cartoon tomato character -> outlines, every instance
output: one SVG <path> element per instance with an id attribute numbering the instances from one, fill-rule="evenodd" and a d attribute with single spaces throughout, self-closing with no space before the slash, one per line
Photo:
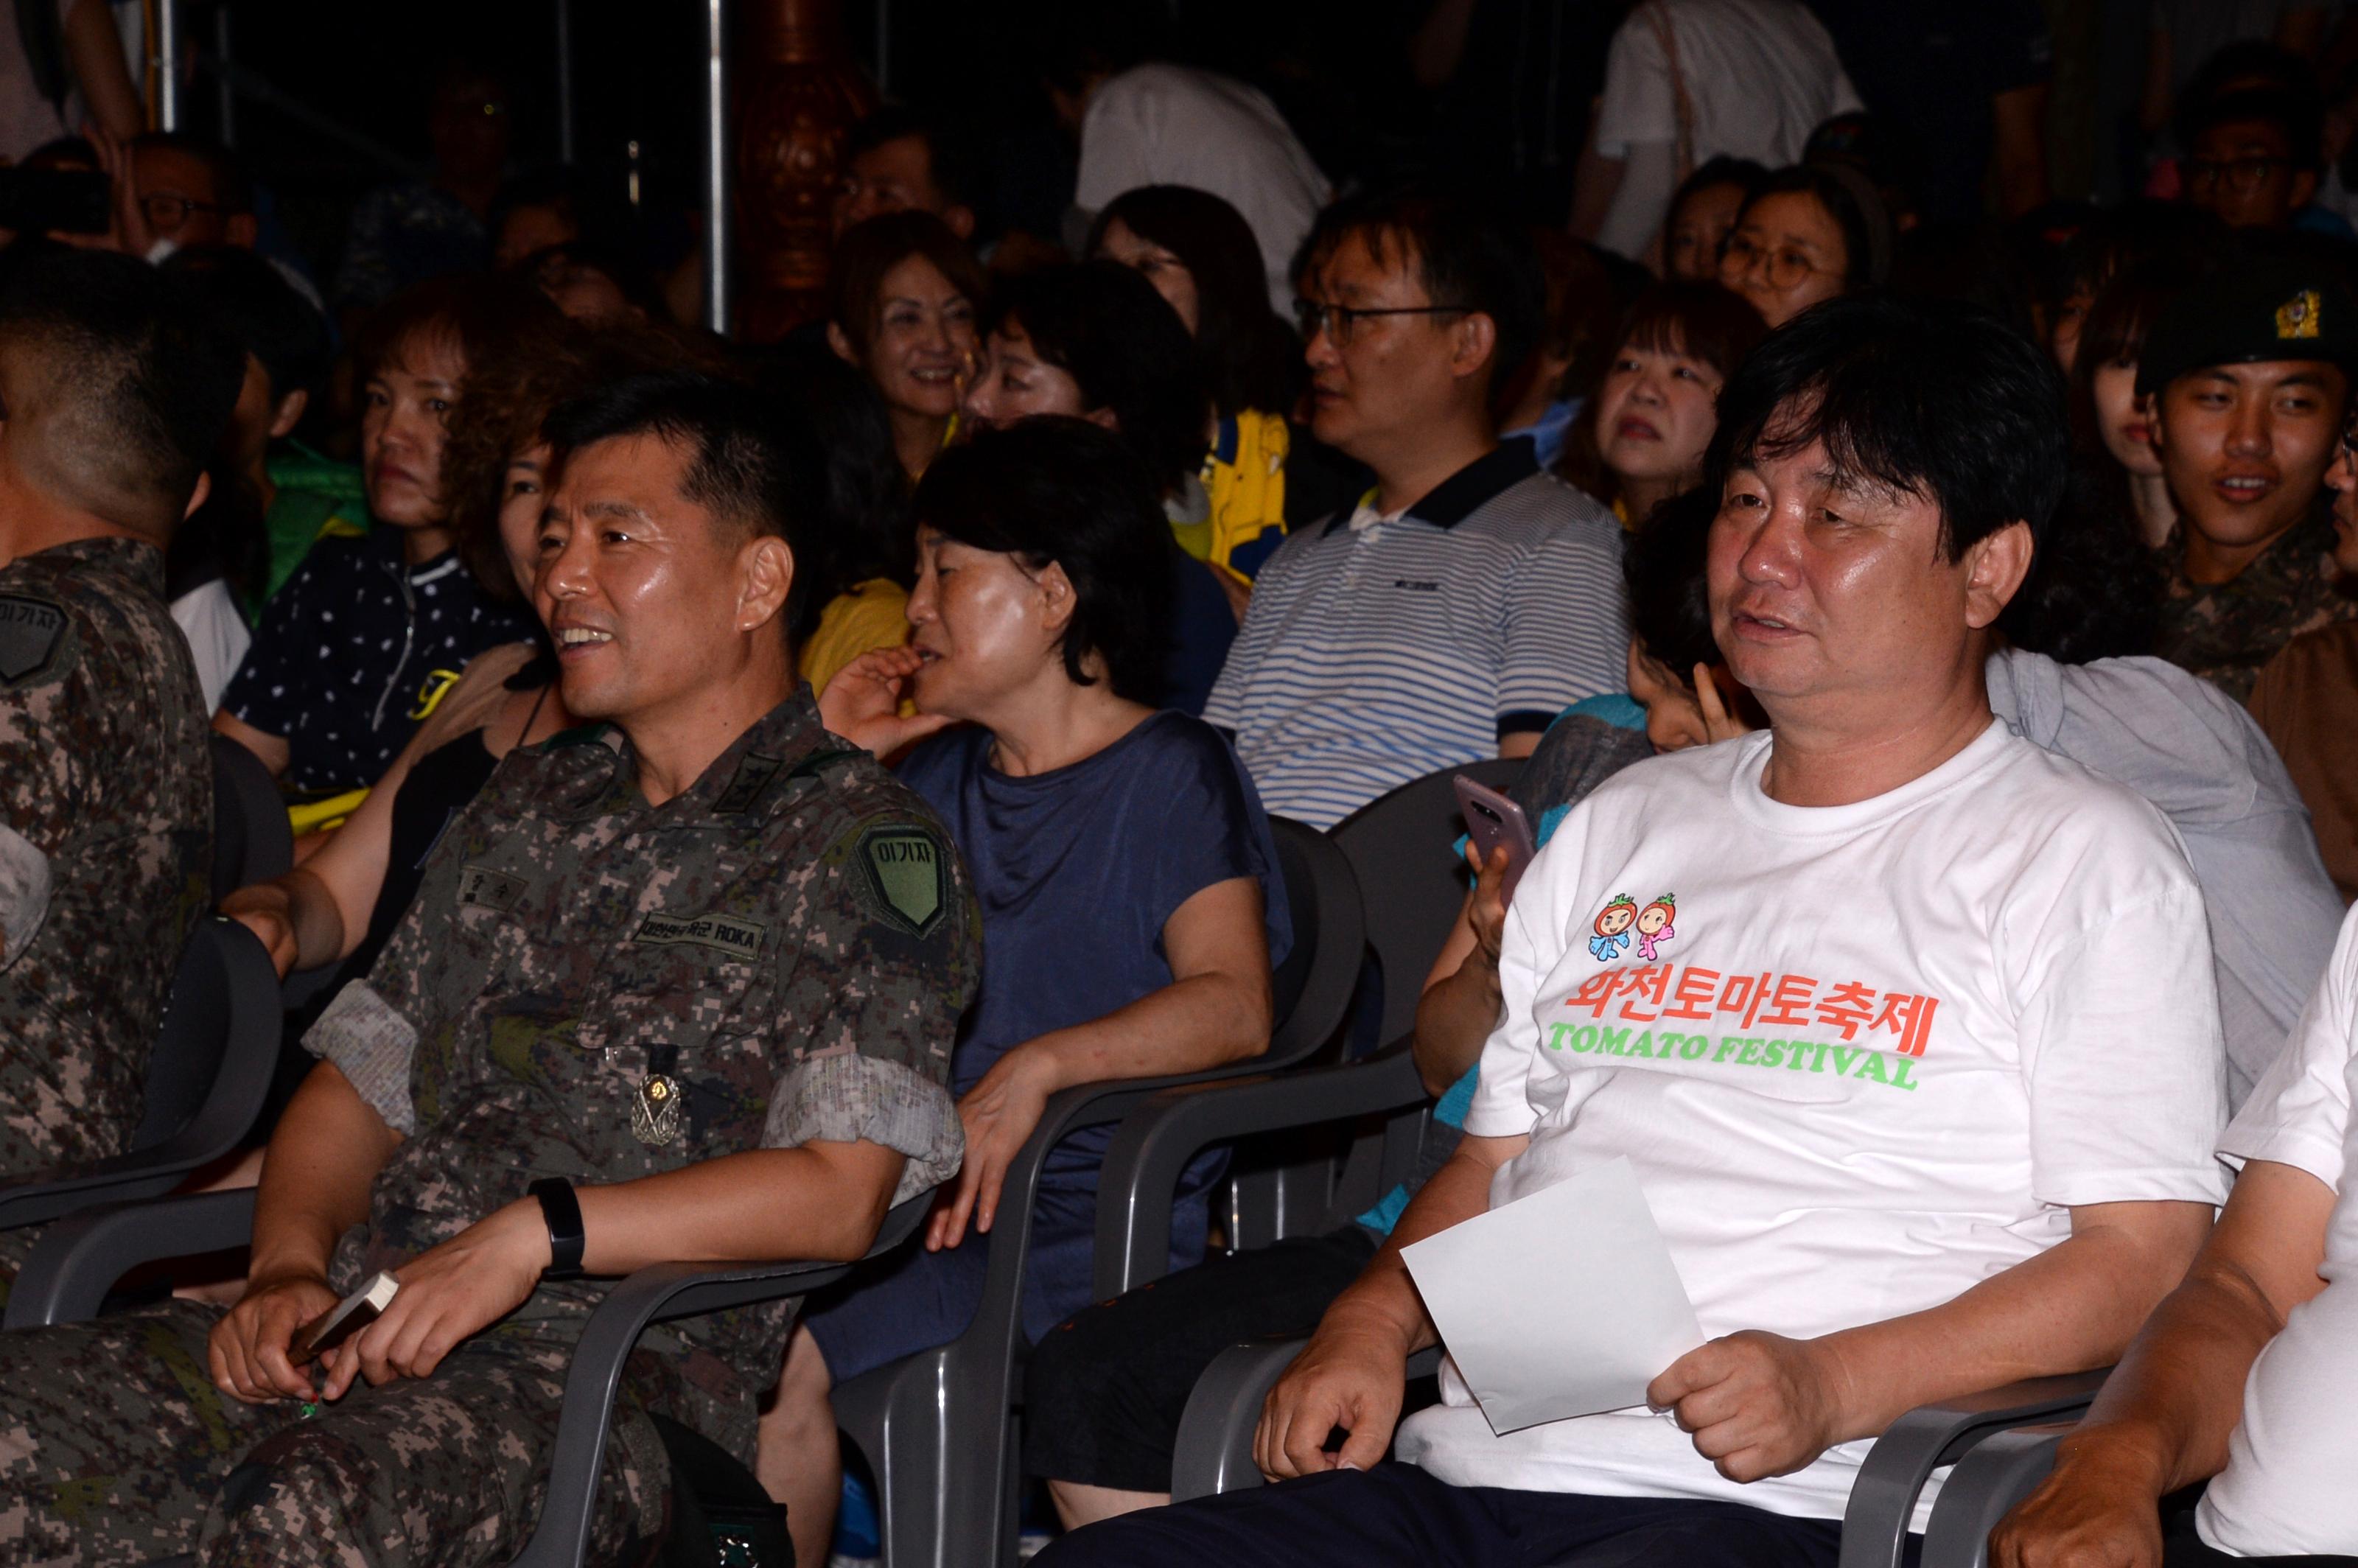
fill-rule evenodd
<path id="1" fill-rule="evenodd" d="M 1593 956 L 1600 962 L 1609 961 L 1628 946 L 1630 941 L 1628 931 L 1640 915 L 1639 906 L 1629 895 L 1620 894 L 1609 901 L 1593 921 L 1593 935 L 1589 946 Z"/>
<path id="2" fill-rule="evenodd" d="M 1659 945 L 1674 938 L 1675 900 L 1673 894 L 1666 892 L 1646 905 L 1636 915 L 1635 927 L 1639 935 L 1638 953 L 1640 958 L 1650 963 L 1657 960 Z"/>

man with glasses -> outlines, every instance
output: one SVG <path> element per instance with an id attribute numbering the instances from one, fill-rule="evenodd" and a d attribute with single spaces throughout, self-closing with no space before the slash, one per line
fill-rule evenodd
<path id="1" fill-rule="evenodd" d="M 1301 279 L 1315 437 L 1369 466 L 1377 481 L 1354 510 L 1293 534 L 1270 558 L 1204 717 L 1230 732 L 1270 810 L 1326 827 L 1385 791 L 1431 772 L 1492 755 L 1527 756 L 1557 712 L 1583 697 L 1622 690 L 1627 634 L 1617 524 L 1594 499 L 1539 471 L 1528 439 L 1499 442 L 1491 409 L 1498 387 L 1530 352 L 1541 330 L 1542 293 L 1535 254 L 1523 236 L 1487 215 L 1431 191 L 1407 189 L 1357 195 L 1323 212 L 1305 246 Z"/>
<path id="2" fill-rule="evenodd" d="M 2259 673 L 2294 636 L 2358 616 L 2358 600 L 2342 592 L 2333 561 L 2334 530 L 2323 509 L 2324 477 L 2337 452 L 2358 345 L 2358 305 L 2328 266 L 2285 258 L 2244 259 L 2219 279 L 2180 297 L 2157 319 L 2139 357 L 2137 393 L 2153 403 L 2154 443 L 2180 516 L 2180 534 L 2165 593 L 2155 652 L 2244 700 Z"/>
<path id="3" fill-rule="evenodd" d="M 257 231 L 250 183 L 230 155 L 196 138 L 174 133 L 148 133 L 129 144 L 132 184 L 150 242 L 163 242 L 173 249 L 221 243 L 253 249 Z"/>
<path id="4" fill-rule="evenodd" d="M 2255 87 L 2223 92 L 2198 109 L 2182 131 L 2189 151 L 2179 166 L 2186 201 L 2212 212 L 2231 228 L 2278 231 L 2313 225 L 2303 219 L 2319 184 L 2321 154 L 2321 120 L 2314 101 L 2279 88 Z"/>

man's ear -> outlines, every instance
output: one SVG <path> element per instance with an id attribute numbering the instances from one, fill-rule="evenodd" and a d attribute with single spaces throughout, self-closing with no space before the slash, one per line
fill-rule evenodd
<path id="1" fill-rule="evenodd" d="M 187 521 L 210 497 L 211 487 L 210 472 L 200 471 L 182 514 L 182 521 Z"/>
<path id="2" fill-rule="evenodd" d="M 830 347 L 838 358 L 857 368 L 860 364 L 860 360 L 847 336 L 838 324 L 830 321 L 827 330 L 827 340 Z"/>
<path id="3" fill-rule="evenodd" d="M 2133 408 L 2147 427 L 2149 443 L 2158 453 L 2164 449 L 2165 437 L 2161 416 L 2161 393 L 2152 392 L 2135 395 Z"/>
<path id="4" fill-rule="evenodd" d="M 274 409 L 268 432 L 271 439 L 284 438 L 297 427 L 308 408 L 309 393 L 298 387 L 281 397 Z"/>
<path id="5" fill-rule="evenodd" d="M 238 213 L 228 216 L 223 224 L 223 240 L 225 243 L 243 249 L 252 249 L 255 245 L 258 235 L 258 222 L 253 213 Z"/>
<path id="6" fill-rule="evenodd" d="M 1059 562 L 1051 562 L 1034 579 L 1043 598 L 1043 628 L 1060 640 L 1069 627 L 1077 605 L 1076 590 Z"/>
<path id="7" fill-rule="evenodd" d="M 2006 524 L 1969 548 L 1967 558 L 1966 616 L 1968 625 L 1977 631 L 1992 625 L 2023 584 L 2032 561 L 2036 543 L 2027 522 L 2018 520 Z"/>
<path id="8" fill-rule="evenodd" d="M 741 576 L 740 600 L 734 623 L 739 632 L 753 632 L 782 614 L 795 579 L 795 564 L 792 549 L 782 537 L 765 534 L 750 542 L 740 554 Z"/>
<path id="9" fill-rule="evenodd" d="M 1081 417 L 1113 434 L 1120 435 L 1119 415 L 1109 406 L 1088 410 Z"/>
<path id="10" fill-rule="evenodd" d="M 1462 377 L 1486 373 L 1489 361 L 1497 346 L 1496 322 L 1485 312 L 1469 312 L 1457 319 L 1449 329 L 1452 341 L 1451 369 L 1454 374 Z"/>

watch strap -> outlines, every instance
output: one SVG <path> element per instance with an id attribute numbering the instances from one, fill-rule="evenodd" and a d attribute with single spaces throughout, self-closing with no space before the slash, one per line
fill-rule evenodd
<path id="1" fill-rule="evenodd" d="M 581 1208 L 570 1180 L 561 1177 L 546 1177 L 532 1183 L 527 1190 L 539 1202 L 548 1231 L 552 1259 L 542 1278 L 560 1281 L 579 1278 L 586 1244 L 586 1234 Z"/>

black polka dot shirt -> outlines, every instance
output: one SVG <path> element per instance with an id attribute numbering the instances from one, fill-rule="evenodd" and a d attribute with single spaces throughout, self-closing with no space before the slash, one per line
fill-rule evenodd
<path id="1" fill-rule="evenodd" d="M 531 637 L 534 624 L 527 609 L 490 600 L 451 551 L 413 568 L 404 565 L 400 533 L 379 526 L 363 538 L 321 538 L 263 612 L 251 649 L 223 697 L 223 709 L 249 725 L 289 742 L 290 764 L 281 782 L 292 791 L 330 795 L 373 784 L 415 731 L 421 700 L 486 647 Z"/>

